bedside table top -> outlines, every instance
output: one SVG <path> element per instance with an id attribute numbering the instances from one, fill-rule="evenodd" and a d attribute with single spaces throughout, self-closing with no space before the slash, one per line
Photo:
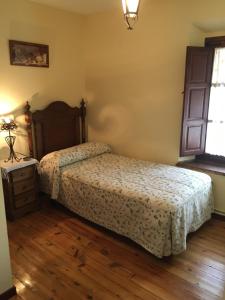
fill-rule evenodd
<path id="1" fill-rule="evenodd" d="M 8 173 L 17 169 L 18 169 L 32 165 L 37 164 L 38 164 L 38 161 L 35 159 L 31 158 L 31 159 L 27 161 L 21 160 L 20 162 L 12 161 L 14 162 L 8 161 L 10 162 L 5 162 L 4 160 L 0 160 L 0 168 L 2 169 L 3 173 L 7 174 Z"/>

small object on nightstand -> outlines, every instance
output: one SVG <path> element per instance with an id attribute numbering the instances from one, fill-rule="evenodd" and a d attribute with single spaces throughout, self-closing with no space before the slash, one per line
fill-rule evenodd
<path id="1" fill-rule="evenodd" d="M 28 213 L 39 209 L 40 205 L 40 201 L 38 195 L 38 181 L 37 168 L 36 166 L 38 162 L 37 160 L 31 158 L 29 161 L 22 160 L 19 162 L 14 161 L 13 164 L 11 161 L 9 162 L 0 161 L 0 165 L 2 174 L 3 182 L 3 186 L 5 201 L 6 213 L 8 220 L 13 220 L 22 216 Z"/>

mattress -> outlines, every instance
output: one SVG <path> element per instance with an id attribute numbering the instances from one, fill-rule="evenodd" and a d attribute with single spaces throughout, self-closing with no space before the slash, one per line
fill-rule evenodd
<path id="1" fill-rule="evenodd" d="M 54 185 L 58 185 L 58 193 L 54 198 L 70 210 L 91 221 L 107 228 L 134 241 L 159 258 L 171 255 L 176 255 L 186 250 L 186 238 L 188 233 L 195 231 L 205 222 L 210 219 L 213 211 L 213 199 L 211 178 L 207 175 L 202 173 L 167 165 L 153 163 L 129 158 L 110 153 L 105 153 L 91 157 L 63 166 L 57 174 L 57 180 L 53 180 L 53 163 L 50 159 L 48 164 L 42 165 L 40 170 L 43 191 L 51 195 Z"/>

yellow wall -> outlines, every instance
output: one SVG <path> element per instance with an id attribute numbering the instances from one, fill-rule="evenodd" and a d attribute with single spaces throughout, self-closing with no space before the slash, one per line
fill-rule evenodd
<path id="1" fill-rule="evenodd" d="M 223 30 L 219 25 L 224 26 L 225 8 L 225 1 L 186 1 L 174 0 L 170 1 L 160 0 L 143 0 L 140 10 L 139 20 L 133 32 L 127 31 L 121 17 L 121 11 L 116 11 L 89 16 L 86 21 L 86 53 L 85 57 L 86 63 L 86 93 L 88 101 L 89 125 L 89 139 L 109 142 L 117 153 L 149 160 L 174 164 L 178 161 L 183 98 L 182 94 L 184 81 L 185 55 L 187 45 L 203 45 L 204 37 L 208 31 Z M 225 177 L 214 176 L 216 200 L 215 205 L 217 210 L 225 212 Z"/>
<path id="2" fill-rule="evenodd" d="M 220 213 L 220 212 L 224 214 L 225 214 L 225 177 L 223 176 L 212 174 L 209 173 L 210 176 L 212 177 L 214 186 L 215 206 L 216 211 Z"/>
<path id="3" fill-rule="evenodd" d="M 90 127 L 89 134 L 91 139 L 102 140 L 111 143 L 116 151 L 126 155 L 168 163 L 176 163 L 179 153 L 180 128 L 182 109 L 182 93 L 183 89 L 186 46 L 200 44 L 202 40 L 200 31 L 192 25 L 186 15 L 186 9 L 180 5 L 171 5 L 170 1 L 153 1 L 143 1 L 141 8 L 139 20 L 133 32 L 128 32 L 125 28 L 120 11 L 90 16 L 87 20 L 86 35 L 86 85 L 89 113 L 89 123 Z"/>
<path id="4" fill-rule="evenodd" d="M 10 262 L 9 255 L 8 241 L 6 223 L 5 211 L 3 195 L 2 186 L 2 181 L 0 178 L 0 246 L 0 295 L 4 292 L 12 287 L 12 279 Z"/>
<path id="5" fill-rule="evenodd" d="M 0 115 L 8 111 L 13 110 L 16 116 L 21 115 L 21 107 L 26 103 L 24 102 L 30 100 L 33 110 L 44 106 L 50 101 L 61 99 L 65 100 L 69 103 L 75 105 L 79 102 L 84 92 L 84 72 L 82 40 L 83 17 L 82 16 L 47 7 L 23 0 L 0 1 L 0 47 L 1 51 L 0 60 Z M 8 39 L 20 40 L 46 44 L 49 44 L 50 58 L 50 68 L 39 68 L 11 66 L 9 63 Z M 24 143 L 23 131 L 20 126 L 16 143 L 17 151 L 25 152 L 27 143 Z M 6 156 L 8 150 L 5 146 L 4 140 L 0 137 L 0 159 Z M 24 117 L 17 117 L 18 123 L 23 122 Z"/>

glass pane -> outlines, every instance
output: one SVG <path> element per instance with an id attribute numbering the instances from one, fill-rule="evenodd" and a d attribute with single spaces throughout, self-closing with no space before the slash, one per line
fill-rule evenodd
<path id="1" fill-rule="evenodd" d="M 209 123 L 208 126 L 207 132 L 206 149 L 206 153 L 217 155 L 225 156 L 225 124 L 213 123 Z"/>
<path id="2" fill-rule="evenodd" d="M 225 156 L 225 48 L 219 48 L 215 50 L 215 55 L 213 71 L 211 92 L 210 97 L 209 111 L 208 120 L 209 120 L 207 132 L 206 147 L 206 153 Z"/>
<path id="3" fill-rule="evenodd" d="M 218 84 L 225 83 L 225 48 L 217 48 L 216 50 L 215 48 L 214 64 L 213 69 L 212 84 Z"/>

